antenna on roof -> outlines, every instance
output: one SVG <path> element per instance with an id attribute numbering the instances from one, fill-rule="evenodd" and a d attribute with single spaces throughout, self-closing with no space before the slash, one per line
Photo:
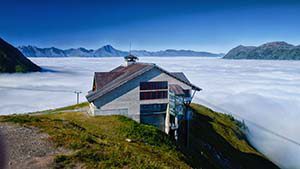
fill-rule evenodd
<path id="1" fill-rule="evenodd" d="M 133 55 L 132 56 L 131 49 L 131 43 L 130 41 L 129 48 L 129 52 L 128 56 L 126 56 L 124 57 L 125 61 L 125 65 L 127 66 L 134 63 L 138 60 L 138 57 L 137 57 Z"/>

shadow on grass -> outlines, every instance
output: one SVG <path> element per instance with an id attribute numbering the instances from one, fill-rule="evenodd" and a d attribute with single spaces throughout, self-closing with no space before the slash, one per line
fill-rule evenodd
<path id="1" fill-rule="evenodd" d="M 195 169 L 199 166 L 206 168 L 215 168 L 238 169 L 274 169 L 278 169 L 278 167 L 267 159 L 262 155 L 256 152 L 254 148 L 249 145 L 245 135 L 237 132 L 233 129 L 229 127 L 217 122 L 213 118 L 203 114 L 198 110 L 194 110 L 193 118 L 190 122 L 189 139 L 185 139 L 179 140 L 180 147 L 184 154 L 189 157 L 189 162 Z M 235 142 L 241 149 L 248 150 L 243 152 L 232 145 L 223 137 L 216 131 L 220 126 L 226 132 L 230 133 L 232 137 L 235 137 Z M 183 138 L 187 138 L 186 134 L 183 134 L 179 137 Z M 180 133 L 186 133 L 186 131 L 181 131 Z M 212 125 L 217 125 L 217 128 Z M 183 121 L 184 125 L 187 123 Z M 187 130 L 184 128 L 181 130 Z"/>

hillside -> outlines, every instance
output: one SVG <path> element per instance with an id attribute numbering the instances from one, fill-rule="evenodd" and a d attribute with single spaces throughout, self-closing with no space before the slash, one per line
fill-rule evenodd
<path id="1" fill-rule="evenodd" d="M 65 49 L 67 50 L 59 49 L 54 47 L 48 48 L 40 48 L 33 46 L 20 46 L 19 49 L 25 56 L 30 57 L 123 57 L 129 54 L 129 52 L 119 50 L 115 48 L 110 45 L 106 45 L 102 47 L 94 50 L 94 49 L 77 48 Z M 167 50 L 155 51 L 137 50 L 133 50 L 131 53 L 138 56 L 192 56 L 213 57 L 220 57 L 224 55 L 220 54 L 216 54 L 207 52 L 201 52 L 189 50 L 177 50 L 169 49 Z"/>
<path id="2" fill-rule="evenodd" d="M 191 124 L 189 149 L 184 145 L 186 144 L 182 139 L 177 145 L 166 135 L 154 127 L 140 124 L 123 116 L 107 116 L 89 117 L 85 112 L 88 106 L 85 102 L 81 104 L 73 106 L 26 115 L 20 115 L 0 116 L 0 120 L 2 124 L 18 124 L 27 128 L 39 128 L 41 132 L 49 134 L 49 141 L 53 142 L 57 147 L 63 147 L 71 152 L 56 154 L 52 166 L 54 168 L 159 168 L 266 168 L 271 169 L 277 167 L 269 161 L 262 155 L 249 145 L 241 129 L 243 126 L 231 117 L 217 113 L 199 105 L 193 104 L 192 107 L 195 113 Z"/>
<path id="3" fill-rule="evenodd" d="M 296 46 L 289 44 L 285 42 L 270 42 L 272 43 L 267 43 L 257 47 L 253 46 L 243 46 L 241 45 L 229 51 L 223 58 L 226 59 L 253 59 L 274 60 L 300 60 L 300 46 Z"/>
<path id="4" fill-rule="evenodd" d="M 19 50 L 0 38 L 0 73 L 5 73 L 24 72 L 30 72 L 39 71 L 42 69 L 33 63 L 22 54 Z"/>
<path id="5" fill-rule="evenodd" d="M 234 119 L 232 116 L 215 112 L 203 106 L 196 104 L 192 104 L 191 107 L 194 113 L 193 118 L 190 122 L 190 127 L 189 146 L 182 148 L 186 155 L 190 156 L 191 165 L 194 168 L 198 168 L 198 166 L 202 166 L 203 168 L 236 169 L 266 169 L 279 168 L 271 162 L 254 148 L 250 144 L 247 140 L 245 133 L 247 130 L 247 126 L 243 123 Z M 181 144 L 185 141 L 181 140 Z"/>

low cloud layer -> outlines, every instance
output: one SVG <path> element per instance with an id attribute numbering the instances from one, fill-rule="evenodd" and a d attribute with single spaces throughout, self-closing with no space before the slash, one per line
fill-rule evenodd
<path id="1" fill-rule="evenodd" d="M 193 83 L 204 89 L 202 92 L 197 93 L 194 101 L 204 104 L 216 110 L 228 113 L 233 113 L 243 117 L 275 132 L 300 142 L 299 122 L 300 116 L 300 62 L 286 61 L 256 61 L 211 59 L 205 58 L 179 58 L 141 58 L 141 61 L 148 62 L 156 62 L 157 64 L 170 71 L 183 71 Z M 19 88 L 25 88 L 47 90 L 63 90 L 67 92 L 30 91 L 11 89 L 0 89 L 0 114 L 22 113 L 64 106 L 76 103 L 76 97 L 73 91 L 80 90 L 84 93 L 91 89 L 93 74 L 96 71 L 107 71 L 117 66 L 123 62 L 122 58 L 35 58 L 33 61 L 41 66 L 56 71 L 52 72 L 23 74 L 6 74 L 0 75 L 0 86 L 5 86 Z M 290 143 L 263 131 L 246 121 L 249 128 L 248 136 L 253 145 L 276 163 L 285 168 L 300 168 L 300 147 Z M 85 101 L 84 95 L 81 95 L 81 101 Z"/>

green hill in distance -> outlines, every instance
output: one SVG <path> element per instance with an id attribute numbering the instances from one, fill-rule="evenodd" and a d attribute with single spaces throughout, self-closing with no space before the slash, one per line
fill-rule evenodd
<path id="1" fill-rule="evenodd" d="M 272 60 L 300 60 L 300 46 L 296 46 L 289 44 L 285 42 L 270 42 L 257 47 L 253 46 L 243 46 L 241 45 L 234 48 L 227 53 L 223 58 L 224 59 L 251 59 Z"/>
<path id="2" fill-rule="evenodd" d="M 13 73 L 20 72 L 24 73 L 29 72 L 41 71 L 41 68 L 32 62 L 23 55 L 19 50 L 0 38 L 0 73 Z"/>

